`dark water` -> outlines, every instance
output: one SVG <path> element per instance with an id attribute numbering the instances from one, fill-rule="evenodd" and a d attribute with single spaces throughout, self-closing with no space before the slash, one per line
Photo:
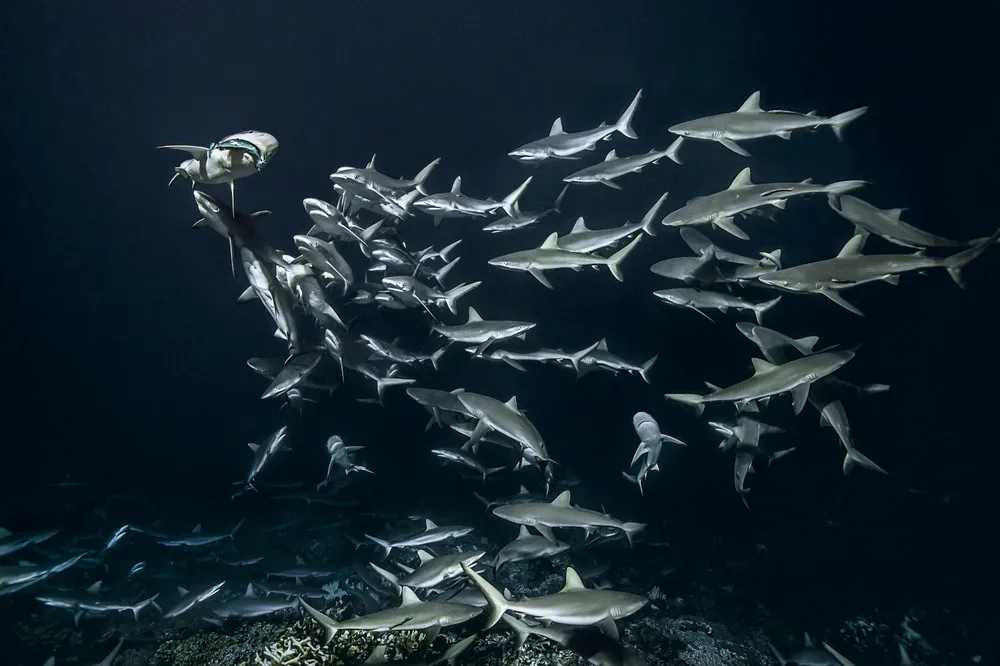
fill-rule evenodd
<path id="1" fill-rule="evenodd" d="M 384 408 L 355 402 L 371 393 L 370 381 L 357 378 L 300 417 L 258 399 L 263 383 L 244 366 L 248 356 L 282 354 L 260 309 L 234 302 L 245 282 L 231 279 L 224 241 L 189 230 L 198 215 L 184 183 L 165 189 L 176 157 L 152 149 L 161 143 L 203 143 L 251 126 L 277 135 L 281 152 L 262 174 L 237 185 L 240 209 L 272 209 L 264 234 L 284 250 L 308 225 L 301 198 L 330 198 L 328 174 L 341 164 L 362 165 L 376 152 L 380 171 L 409 177 L 432 157 L 442 157 L 430 189 L 442 191 L 457 174 L 470 195 L 500 197 L 533 173 L 525 204 L 541 209 L 557 195 L 566 165 L 533 169 L 507 159 L 506 151 L 543 133 L 557 115 L 571 131 L 614 119 L 639 87 L 645 92 L 635 123 L 640 142 L 614 142 L 621 154 L 669 145 L 667 127 L 680 120 L 733 109 L 758 88 L 765 108 L 817 109 L 825 115 L 868 104 L 840 145 L 827 130 L 748 142 L 749 161 L 712 144 L 687 142 L 681 168 L 666 163 L 622 179 L 623 192 L 592 186 L 571 189 L 562 218 L 498 237 L 480 233 L 478 220 L 446 220 L 437 231 L 423 215 L 402 223 L 401 232 L 414 249 L 464 238 L 453 281 L 485 280 L 469 301 L 486 317 L 537 320 L 537 344 L 577 349 L 604 336 L 613 351 L 636 363 L 659 353 L 651 387 L 634 377 L 595 374 L 580 380 L 545 366 L 523 374 L 449 351 L 439 373 L 417 373 L 420 385 L 518 397 L 557 460 L 581 479 L 574 501 L 643 522 L 694 557 L 735 557 L 766 542 L 769 555 L 754 575 L 754 593 L 809 629 L 870 607 L 947 606 L 970 627 L 982 623 L 991 554 L 988 525 L 995 503 L 996 297 L 1000 276 L 993 254 L 970 268 L 965 292 L 937 273 L 859 288 L 849 296 L 868 316 L 857 318 L 822 299 L 788 296 L 767 324 L 795 336 L 819 334 L 822 345 L 864 343 L 844 379 L 892 384 L 891 392 L 847 405 L 858 446 L 890 473 L 885 479 L 862 471 L 844 479 L 838 440 L 809 410 L 794 420 L 785 404 L 776 414 L 797 454 L 758 476 L 749 512 L 732 490 L 731 461 L 718 455 L 706 425 L 660 394 L 745 378 L 755 349 L 733 330 L 734 315 L 717 316 L 714 326 L 694 313 L 667 308 L 649 295 L 663 284 L 645 269 L 659 259 L 688 253 L 672 229 L 644 242 L 626 263 L 624 285 L 602 275 L 555 274 L 552 292 L 525 275 L 497 272 L 484 261 L 567 231 L 576 215 L 604 228 L 639 218 L 663 191 L 670 191 L 666 209 L 725 186 L 746 163 L 756 181 L 866 179 L 865 199 L 883 208 L 906 206 L 908 223 L 951 238 L 975 238 L 994 231 L 996 104 L 990 81 L 997 48 L 986 30 L 995 8 L 891 2 L 674 2 L 596 3 L 294 3 L 32 3 L 7 12 L 0 49 L 5 310 L 8 365 L 0 526 L 93 531 L 92 511 L 115 501 L 112 522 L 160 520 L 174 533 L 200 522 L 225 530 L 241 515 L 228 496 L 251 462 L 246 446 L 287 421 L 299 451 L 278 463 L 277 478 L 316 480 L 327 435 L 364 445 L 377 481 L 356 491 L 366 504 L 461 516 L 477 483 L 464 483 L 426 453 L 434 445 L 460 443 L 441 431 L 424 432 L 425 412 L 402 393 L 391 391 Z M 851 231 L 820 201 L 792 203 L 778 220 L 747 223 L 757 249 L 783 248 L 788 265 L 833 255 Z M 643 499 L 621 477 L 636 443 L 629 419 L 638 409 L 654 413 L 666 431 L 692 444 L 688 451 L 668 450 Z M 388 340 L 399 333 L 413 350 L 438 348 L 413 312 L 367 315 L 363 328 Z M 494 494 L 517 491 L 518 481 L 502 475 Z M 84 489 L 59 490 L 48 483 L 82 481 Z M 481 529 L 512 536 L 485 517 Z"/>

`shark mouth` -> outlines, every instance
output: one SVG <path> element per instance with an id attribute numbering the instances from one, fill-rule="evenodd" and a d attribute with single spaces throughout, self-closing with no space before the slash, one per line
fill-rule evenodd
<path id="1" fill-rule="evenodd" d="M 256 170 L 259 172 L 266 166 L 267 161 L 262 152 L 260 147 L 248 140 L 236 138 L 232 138 L 223 141 L 212 143 L 209 147 L 209 152 L 218 149 L 237 149 L 242 150 L 248 153 L 253 157 Z"/>

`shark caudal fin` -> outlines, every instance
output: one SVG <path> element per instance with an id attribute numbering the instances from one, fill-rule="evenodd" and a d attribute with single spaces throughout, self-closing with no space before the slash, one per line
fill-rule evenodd
<path id="1" fill-rule="evenodd" d="M 620 268 L 621 264 L 624 260 L 644 237 L 640 234 L 635 237 L 626 247 L 612 255 L 607 261 L 607 266 L 614 277 L 621 283 L 625 280 Z"/>
<path id="2" fill-rule="evenodd" d="M 506 611 L 510 608 L 510 604 L 500 592 L 486 581 L 483 577 L 471 569 L 468 565 L 463 562 L 461 566 L 464 572 L 483 595 L 487 602 L 488 610 L 486 623 L 484 629 L 492 628 L 503 616 Z"/>
<path id="3" fill-rule="evenodd" d="M 637 139 L 638 137 L 631 125 L 635 113 L 642 95 L 642 90 L 640 89 L 630 104 L 615 124 L 615 129 L 624 136 L 631 139 Z"/>
<path id="4" fill-rule="evenodd" d="M 842 131 L 849 124 L 864 115 L 868 108 L 866 105 L 834 116 L 829 119 L 829 123 L 831 128 L 838 140 L 843 141 Z"/>

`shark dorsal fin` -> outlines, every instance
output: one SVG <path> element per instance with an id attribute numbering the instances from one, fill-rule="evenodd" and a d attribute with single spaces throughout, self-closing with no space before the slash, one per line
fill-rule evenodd
<path id="1" fill-rule="evenodd" d="M 547 237 L 540 247 L 540 249 L 558 249 L 558 232 L 553 232 Z"/>
<path id="2" fill-rule="evenodd" d="M 571 567 L 567 567 L 566 572 L 566 578 L 564 587 L 559 592 L 566 592 L 575 590 L 586 589 L 578 573 Z"/>
<path id="3" fill-rule="evenodd" d="M 529 494 L 529 491 L 522 485 L 521 487 L 520 485 L 519 495 L 525 495 Z"/>
<path id="4" fill-rule="evenodd" d="M 177 591 L 180 596 L 186 596 L 189 594 L 189 590 L 181 586 L 177 586 Z"/>
<path id="5" fill-rule="evenodd" d="M 530 537 L 531 535 L 526 525 L 521 525 L 517 539 L 524 539 Z"/>
<path id="6" fill-rule="evenodd" d="M 734 179 L 727 189 L 734 189 L 748 186 L 753 184 L 751 180 L 751 172 L 750 167 L 744 167 Z"/>
<path id="7" fill-rule="evenodd" d="M 451 188 L 450 193 L 456 195 L 461 194 L 461 182 L 462 184 L 461 176 L 455 177 L 455 179 Z"/>
<path id="8" fill-rule="evenodd" d="M 478 312 L 471 306 L 470 306 L 468 310 L 468 322 L 482 321 L 482 319 Z"/>
<path id="9" fill-rule="evenodd" d="M 567 489 L 558 495 L 551 503 L 552 505 L 557 506 L 571 506 L 571 492 Z"/>
<path id="10" fill-rule="evenodd" d="M 425 526 L 427 531 L 429 531 L 438 527 L 438 525 L 433 522 L 433 521 L 429 519 L 425 519 Z"/>
<path id="11" fill-rule="evenodd" d="M 809 633 L 805 631 L 804 636 L 804 647 L 809 648 L 814 647 L 814 643 Z"/>
<path id="12" fill-rule="evenodd" d="M 612 160 L 617 159 L 616 149 L 611 149 L 613 150 L 609 151 L 604 159 L 604 161 L 608 161 Z"/>
<path id="13" fill-rule="evenodd" d="M 588 229 L 586 226 L 584 217 L 579 217 L 572 228 L 570 233 L 576 233 L 588 231 Z"/>
<path id="14" fill-rule="evenodd" d="M 420 549 L 416 551 L 421 564 L 424 564 L 434 559 L 434 556 L 425 550 Z"/>
<path id="15" fill-rule="evenodd" d="M 301 556 L 296 556 L 296 561 L 297 565 L 301 566 L 305 566 L 306 562 L 304 560 Z"/>
<path id="16" fill-rule="evenodd" d="M 12 535 L 12 532 L 2 527 L 0 527 L 0 538 L 5 538 Z"/>
<path id="17" fill-rule="evenodd" d="M 249 598 L 253 598 L 256 596 L 253 587 L 252 583 L 251 583 L 249 584 L 248 584 L 244 594 L 245 597 Z"/>
<path id="18" fill-rule="evenodd" d="M 197 534 L 201 533 L 202 529 L 202 525 L 198 524 L 193 528 L 192 533 L 193 534 Z"/>
<path id="19" fill-rule="evenodd" d="M 375 169 L 376 164 L 376 154 L 373 154 L 367 166 L 368 169 Z"/>
<path id="20" fill-rule="evenodd" d="M 406 586 L 402 586 L 402 595 L 400 607 L 410 606 L 422 603 L 420 599 L 416 595 L 412 589 Z"/>
<path id="21" fill-rule="evenodd" d="M 762 111 L 760 104 L 760 92 L 759 90 L 752 93 L 738 110 L 738 112 L 746 112 L 744 113 L 758 112 Z"/>
<path id="22" fill-rule="evenodd" d="M 881 211 L 885 214 L 885 215 L 895 220 L 899 220 L 901 218 L 901 214 L 907 209 L 903 208 L 894 208 Z"/>
<path id="23" fill-rule="evenodd" d="M 758 358 L 753 358 L 752 362 L 755 373 L 755 375 L 764 374 L 774 370 L 777 366 L 765 360 Z"/>
<path id="24" fill-rule="evenodd" d="M 86 588 L 85 592 L 92 594 L 98 594 L 102 586 L 103 582 L 99 580 L 92 585 Z M 178 588 L 179 590 L 182 588 Z"/>
<path id="25" fill-rule="evenodd" d="M 599 342 L 597 348 L 595 349 L 602 351 L 608 351 L 608 346 L 606 340 L 606 338 L 602 338 Z"/>
<path id="26" fill-rule="evenodd" d="M 259 445 L 255 443 L 247 443 L 248 447 L 254 452 L 256 453 L 259 449 Z"/>
<path id="27" fill-rule="evenodd" d="M 807 336 L 794 340 L 802 350 L 806 350 L 811 353 L 813 349 L 818 342 L 819 339 L 818 336 Z"/>
<path id="28" fill-rule="evenodd" d="M 836 258 L 846 258 L 860 255 L 866 239 L 864 234 L 858 234 L 854 236 L 846 243 L 838 254 Z"/>
<path id="29" fill-rule="evenodd" d="M 518 411 L 517 399 L 516 396 L 512 396 L 505 404 L 512 409 Z"/>
<path id="30" fill-rule="evenodd" d="M 551 127 L 550 131 L 549 136 L 559 135 L 564 133 L 561 117 L 556 118 Z"/>

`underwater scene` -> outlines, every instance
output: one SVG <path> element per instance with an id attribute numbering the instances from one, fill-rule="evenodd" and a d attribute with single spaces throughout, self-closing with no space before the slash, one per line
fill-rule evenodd
<path id="1" fill-rule="evenodd" d="M 997 101 L 989 94 L 994 52 L 989 7 L 926 7 L 890 0 L 813 3 L 786 0 L 473 2 L 42 2 L 12 8 L 1 30 L 8 371 L 0 508 L 0 666 L 349 666 L 374 664 L 480 666 L 943 666 L 997 663 L 995 578 L 997 310 L 1000 226 L 994 203 Z"/>

